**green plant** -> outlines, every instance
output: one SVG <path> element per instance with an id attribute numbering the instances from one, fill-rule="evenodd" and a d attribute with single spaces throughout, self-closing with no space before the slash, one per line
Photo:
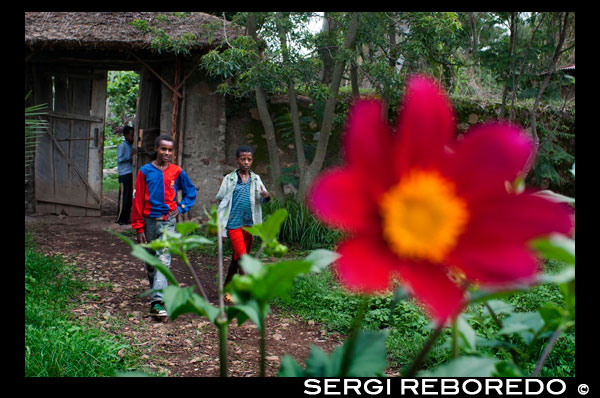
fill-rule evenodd
<path id="1" fill-rule="evenodd" d="M 29 377 L 79 377 L 112 376 L 121 371 L 130 370 L 136 367 L 138 361 L 131 352 L 131 346 L 118 338 L 110 337 L 104 332 L 76 321 L 69 315 L 69 309 L 73 304 L 73 299 L 85 291 L 86 285 L 77 278 L 74 267 L 68 264 L 59 256 L 49 257 L 36 252 L 32 237 L 26 232 L 25 240 L 25 375 Z"/>
<path id="2" fill-rule="evenodd" d="M 27 183 L 30 175 L 28 172 L 28 167 L 33 161 L 35 154 L 35 149 L 37 141 L 37 136 L 45 132 L 49 122 L 39 118 L 46 114 L 47 104 L 39 104 L 25 107 L 25 183 Z M 31 94 L 30 90 L 25 96 L 25 104 Z"/>
<path id="3" fill-rule="evenodd" d="M 200 226 L 192 222 L 178 223 L 174 233 L 166 231 L 161 238 L 139 246 L 129 239 L 117 233 L 111 232 L 132 247 L 132 255 L 155 267 L 166 277 L 170 284 L 163 291 L 163 299 L 169 316 L 174 319 L 185 313 L 193 313 L 205 317 L 217 327 L 219 334 L 219 351 L 221 376 L 227 376 L 227 347 L 228 325 L 236 318 L 239 326 L 249 319 L 257 326 L 260 333 L 259 346 L 261 356 L 260 375 L 265 376 L 265 318 L 269 311 L 269 302 L 276 297 L 287 297 L 295 279 L 300 274 L 319 271 L 326 267 L 337 258 L 337 254 L 324 250 L 316 250 L 303 259 L 285 260 L 265 266 L 258 258 L 263 251 L 268 255 L 282 256 L 288 249 L 276 240 L 281 224 L 287 215 L 286 210 L 280 210 L 267 217 L 263 223 L 245 228 L 251 234 L 260 238 L 261 244 L 256 258 L 248 255 L 243 256 L 240 263 L 246 275 L 235 275 L 227 286 L 223 286 L 223 263 L 222 240 L 218 238 L 219 284 L 219 306 L 215 307 L 209 302 L 203 287 L 191 266 L 188 255 L 189 251 L 201 245 L 213 243 L 208 239 L 192 233 Z M 159 259 L 148 252 L 146 248 L 154 250 L 163 249 L 180 257 L 193 275 L 197 286 L 202 295 L 195 293 L 193 287 L 181 288 L 173 274 Z M 217 225 L 217 237 L 221 236 L 221 227 L 215 205 L 210 212 L 205 212 L 209 218 L 209 225 Z M 225 308 L 223 297 L 225 291 L 230 292 L 236 304 Z"/>
<path id="4" fill-rule="evenodd" d="M 313 216 L 304 203 L 296 201 L 293 197 L 287 197 L 283 200 L 273 198 L 265 207 L 265 214 L 270 214 L 274 212 L 278 209 L 286 209 L 288 216 L 283 223 L 279 235 L 280 240 L 289 244 L 305 250 L 310 250 L 318 248 L 333 248 L 342 236 L 341 232 L 326 227 Z"/>

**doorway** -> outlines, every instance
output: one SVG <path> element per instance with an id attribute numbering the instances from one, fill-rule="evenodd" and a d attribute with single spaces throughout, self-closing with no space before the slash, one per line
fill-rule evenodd
<path id="1" fill-rule="evenodd" d="M 135 129 L 136 123 L 136 116 L 139 94 L 140 74 L 134 70 L 109 70 L 107 74 L 106 91 L 106 110 L 105 117 L 103 165 L 102 190 L 104 196 L 103 215 L 114 215 L 116 220 L 121 210 L 119 206 L 123 204 L 119 197 L 123 192 L 123 185 L 119 183 L 119 172 L 117 162 L 117 154 L 119 146 L 126 141 L 122 132 L 125 126 Z"/>

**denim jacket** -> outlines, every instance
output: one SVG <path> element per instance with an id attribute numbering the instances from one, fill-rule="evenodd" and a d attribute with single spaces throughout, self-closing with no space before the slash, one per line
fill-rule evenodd
<path id="1" fill-rule="evenodd" d="M 236 186 L 238 177 L 236 169 L 234 171 L 225 176 L 216 197 L 219 202 L 218 209 L 219 218 L 221 222 L 222 234 L 223 237 L 227 237 L 226 227 L 228 222 L 229 216 L 231 210 L 233 193 Z M 260 177 L 260 176 L 251 171 L 250 172 L 250 198 L 253 224 L 262 224 L 262 211 L 261 204 L 263 200 L 260 194 L 261 190 L 261 186 L 265 190 L 267 190 Z"/>

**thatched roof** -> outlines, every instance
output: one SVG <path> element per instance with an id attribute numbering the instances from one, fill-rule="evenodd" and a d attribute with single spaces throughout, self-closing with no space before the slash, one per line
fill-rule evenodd
<path id="1" fill-rule="evenodd" d="M 215 47 L 224 41 L 223 20 L 212 15 L 198 12 L 186 13 L 188 16 L 181 16 L 174 13 L 140 12 L 25 12 L 25 45 L 31 49 L 51 48 L 56 49 L 88 49 L 115 50 L 119 51 L 149 49 L 154 35 L 131 25 L 132 21 L 141 20 L 148 21 L 148 26 L 162 29 L 171 38 L 177 37 L 186 32 L 194 34 L 198 41 L 192 50 Z M 228 40 L 240 34 L 239 30 L 230 23 L 226 22 Z"/>

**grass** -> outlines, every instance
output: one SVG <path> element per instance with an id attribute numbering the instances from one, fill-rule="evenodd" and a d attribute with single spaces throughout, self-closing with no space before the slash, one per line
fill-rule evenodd
<path id="1" fill-rule="evenodd" d="M 86 285 L 78 279 L 76 270 L 59 256 L 49 257 L 35 251 L 32 238 L 26 233 L 25 240 L 25 377 L 76 377 L 113 376 L 119 372 L 124 372 L 135 368 L 137 361 L 128 343 L 108 335 L 103 331 L 83 324 L 70 316 L 69 309 L 74 305 L 76 297 L 85 291 Z"/>
<path id="2" fill-rule="evenodd" d="M 345 334 L 349 331 L 362 297 L 349 293 L 342 289 L 331 271 L 327 270 L 319 274 L 308 275 L 300 278 L 296 281 L 289 301 L 277 300 L 273 303 L 281 312 L 298 316 L 306 321 L 312 320 L 323 325 L 327 331 Z M 431 332 L 429 320 L 416 302 L 412 299 L 401 301 L 393 307 L 393 294 L 368 297 L 368 310 L 362 324 L 363 329 L 376 330 L 386 330 L 388 334 L 386 341 L 389 364 L 394 367 L 404 367 L 410 365 Z M 575 332 L 567 332 L 560 337 L 545 365 L 541 375 L 555 377 L 571 377 L 575 375 L 574 354 Z M 557 286 L 549 284 L 543 284 L 510 296 L 505 300 L 513 304 L 516 312 L 536 311 L 543 303 L 551 302 L 561 306 L 562 296 Z M 424 368 L 434 368 L 451 358 L 449 340 L 451 332 L 448 327 L 438 340 L 424 363 Z M 522 367 L 528 375 L 533 371 L 536 361 L 546 345 L 542 342 L 534 348 L 532 355 Z M 478 347 L 479 352 L 505 359 L 496 348 Z M 546 264 L 546 272 L 556 272 L 563 264 L 551 261 Z M 477 306 L 471 306 L 466 313 L 471 315 L 480 310 Z M 488 328 L 499 330 L 490 319 Z M 522 346 L 522 342 L 518 338 L 513 338 L 513 343 Z"/>

